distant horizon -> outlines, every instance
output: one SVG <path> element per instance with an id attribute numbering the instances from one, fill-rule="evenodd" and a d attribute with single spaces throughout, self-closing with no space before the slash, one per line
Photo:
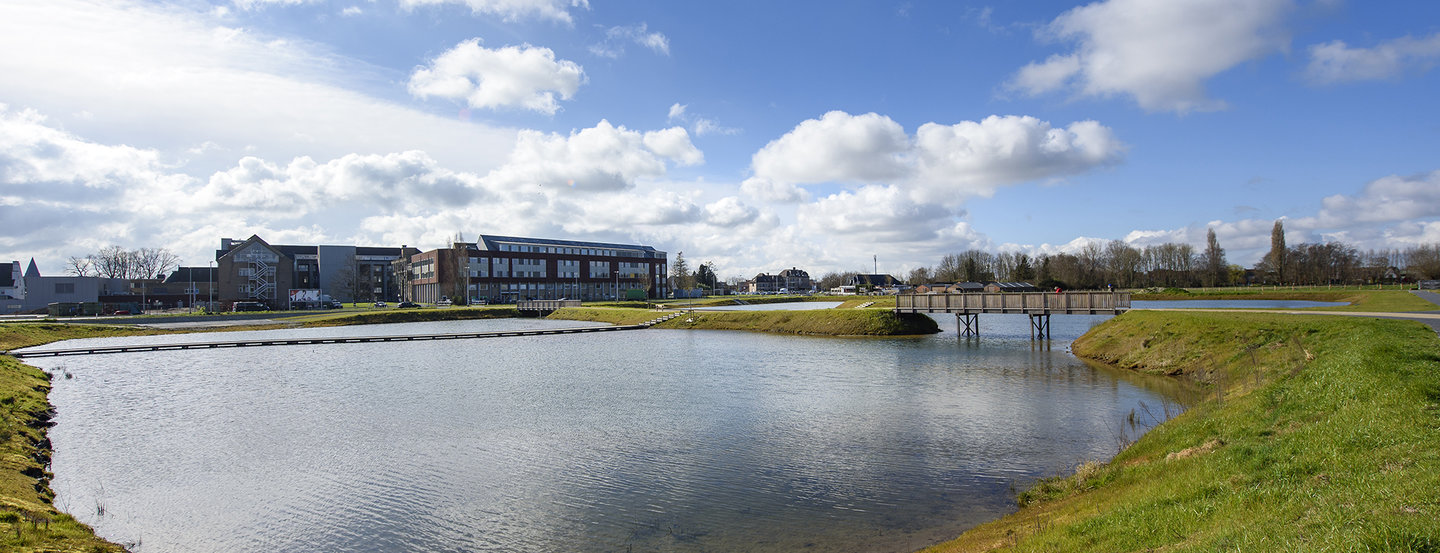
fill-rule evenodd
<path id="1" fill-rule="evenodd" d="M 1072 253 L 1117 239 L 1136 248 L 1172 242 L 1202 248 L 1212 228 L 1232 263 L 1251 268 L 1268 249 L 1272 222 L 1284 220 L 1289 244 L 1340 242 L 1364 251 L 1440 244 L 1440 109 L 1431 97 L 1440 87 L 1440 3 L 1413 1 L 1372 4 L 1327 0 L 1113 0 L 989 5 L 984 2 L 639 4 L 593 0 L 208 0 L 17 0 L 0 4 L 0 132 L 0 261 L 36 259 L 43 274 L 63 274 L 65 260 L 111 246 L 170 249 L 188 266 L 204 266 L 220 238 L 258 235 L 272 243 L 440 248 L 457 232 L 650 246 L 715 266 L 722 279 L 799 266 L 814 274 L 869 268 L 877 255 L 882 273 L 902 275 L 958 252 Z"/>

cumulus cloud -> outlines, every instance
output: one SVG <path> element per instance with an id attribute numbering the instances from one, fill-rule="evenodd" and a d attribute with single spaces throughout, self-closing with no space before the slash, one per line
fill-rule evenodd
<path id="1" fill-rule="evenodd" d="M 809 192 L 792 183 L 775 181 L 767 178 L 757 177 L 752 177 L 743 181 L 741 185 L 741 192 L 750 197 L 764 201 L 782 203 L 808 201 L 811 197 Z"/>
<path id="2" fill-rule="evenodd" d="M 553 115 L 559 108 L 556 96 L 569 100 L 585 80 L 583 69 L 579 65 L 567 60 L 556 60 L 552 49 L 527 45 L 487 49 L 480 45 L 480 39 L 476 38 L 459 44 L 434 59 L 428 67 L 416 69 L 409 81 L 408 88 L 411 94 L 423 98 L 431 96 L 465 100 L 470 107 L 492 109 L 506 107 L 516 107 Z"/>
<path id="3" fill-rule="evenodd" d="M 573 19 L 570 12 L 572 8 L 589 9 L 588 0 L 400 0 L 401 7 L 407 10 L 420 6 L 447 5 L 451 4 L 469 7 L 473 14 L 498 16 L 508 23 L 528 18 L 548 19 L 568 25 L 573 25 Z"/>
<path id="4" fill-rule="evenodd" d="M 1067 89 L 1091 96 L 1128 95 L 1147 111 L 1201 111 L 1224 108 L 1224 103 L 1206 96 L 1204 81 L 1241 63 L 1285 49 L 1289 39 L 1279 25 L 1292 4 L 1291 0 L 1107 0 L 1068 10 L 1036 33 L 1043 39 L 1076 44 L 1075 51 L 1024 66 L 1009 81 L 1006 87 L 1033 95 Z"/>
<path id="5" fill-rule="evenodd" d="M 743 203 L 738 197 L 727 197 L 704 206 L 705 220 L 711 225 L 728 228 L 755 221 L 760 215 L 758 210 Z"/>
<path id="6" fill-rule="evenodd" d="M 684 117 L 688 105 L 686 105 L 675 103 L 669 108 L 667 120 L 672 122 Z"/>
<path id="7" fill-rule="evenodd" d="M 1440 169 L 1426 174 L 1403 176 L 1392 175 L 1372 181 L 1363 188 L 1357 196 L 1335 195 L 1323 198 L 1321 211 L 1312 219 L 1302 219 L 1303 224 L 1319 227 L 1341 227 L 1356 223 L 1384 223 L 1440 217 Z"/>
<path id="8" fill-rule="evenodd" d="M 597 56 L 615 59 L 623 55 L 627 44 L 632 43 L 649 49 L 658 54 L 669 56 L 669 40 L 663 33 L 650 31 L 646 23 L 640 23 L 632 26 L 617 26 L 609 28 L 605 33 L 605 39 L 597 44 L 590 46 L 589 51 Z"/>
<path id="9" fill-rule="evenodd" d="M 1370 48 L 1351 48 L 1344 42 L 1338 40 L 1322 44 L 1312 45 L 1309 49 L 1311 59 L 1305 73 L 1312 82 L 1323 84 L 1395 78 L 1408 70 L 1427 71 L 1440 59 L 1440 32 L 1427 37 L 1418 39 L 1407 36 L 1384 42 Z"/>
<path id="10" fill-rule="evenodd" d="M 867 185 L 853 192 L 845 191 L 822 198 L 810 204 L 801 205 L 797 210 L 797 222 L 805 231 L 822 235 L 837 236 L 867 244 L 887 244 L 933 240 L 936 236 L 936 228 L 950 221 L 953 212 L 940 206 L 914 202 L 905 192 L 894 186 Z"/>
<path id="11" fill-rule="evenodd" d="M 742 184 L 742 190 L 754 197 L 786 201 L 797 200 L 795 185 L 828 182 L 857 183 L 894 183 L 918 201 L 954 206 L 971 197 L 992 195 L 996 188 L 1022 182 L 1071 176 L 1121 161 L 1125 148 L 1110 129 L 1094 121 L 1079 121 L 1061 129 L 1029 116 L 995 116 L 949 125 L 925 123 L 912 140 L 894 120 L 873 113 L 859 116 L 833 111 L 818 120 L 807 120 L 754 155 L 754 177 Z"/>
<path id="12" fill-rule="evenodd" d="M 644 143 L 647 148 L 659 155 L 674 160 L 681 165 L 697 165 L 704 162 L 703 153 L 693 145 L 687 131 L 681 127 L 672 127 L 664 130 L 645 132 L 644 137 Z"/>
<path id="13" fill-rule="evenodd" d="M 664 158 L 671 158 L 682 164 L 703 161 L 703 154 L 690 143 L 683 129 L 670 129 L 644 134 L 602 120 L 594 127 L 572 132 L 567 136 L 536 131 L 521 131 L 518 142 L 507 163 L 487 176 L 487 185 L 498 190 L 547 187 L 551 190 L 573 189 L 579 191 L 613 191 L 631 188 L 637 179 L 658 177 L 665 174 Z"/>
<path id="14" fill-rule="evenodd" d="M 335 206 L 341 202 L 357 202 L 381 208 L 411 210 L 426 207 L 465 205 L 481 197 L 480 178 L 472 174 L 457 173 L 441 168 L 433 159 L 418 150 L 382 155 L 351 154 L 323 163 L 318 163 L 307 157 L 297 158 L 284 167 L 253 157 L 242 158 L 235 168 L 212 175 L 205 186 L 196 193 L 197 207 L 245 212 L 258 211 L 277 216 L 286 214 L 297 217 Z"/>
<path id="15" fill-rule="evenodd" d="M 710 134 L 729 135 L 735 135 L 741 132 L 738 128 L 725 127 L 714 120 L 709 118 L 695 116 L 687 113 L 688 106 L 683 104 L 675 103 L 669 109 L 667 120 L 671 122 L 684 122 L 690 124 L 690 131 L 697 136 L 702 136 Z"/>
<path id="16" fill-rule="evenodd" d="M 899 124 L 887 117 L 872 113 L 853 115 L 839 111 L 832 111 L 817 119 L 806 120 L 781 137 L 769 143 L 753 156 L 752 167 L 756 176 L 782 182 L 802 184 L 826 182 L 874 182 L 901 177 L 906 173 L 905 155 L 910 147 L 908 138 Z"/>

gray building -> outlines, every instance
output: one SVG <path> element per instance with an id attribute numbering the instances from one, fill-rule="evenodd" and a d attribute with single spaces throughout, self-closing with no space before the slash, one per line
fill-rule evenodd
<path id="1" fill-rule="evenodd" d="M 45 308 L 52 303 L 84 303 L 99 302 L 101 295 L 123 295 L 129 293 L 129 283 L 126 279 L 116 278 L 69 276 L 42 277 L 35 262 L 32 258 L 22 277 L 17 281 L 13 275 L 19 263 L 14 261 L 3 273 L 9 275 L 10 285 L 2 287 L 3 293 L 8 299 L 0 299 L 0 313 L 26 312 Z M 0 277 L 0 284 L 4 283 L 4 277 Z M 12 295 L 22 296 L 15 299 Z"/>

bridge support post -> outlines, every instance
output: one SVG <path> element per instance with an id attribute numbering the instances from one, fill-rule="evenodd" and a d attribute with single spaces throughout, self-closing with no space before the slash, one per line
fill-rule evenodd
<path id="1" fill-rule="evenodd" d="M 978 315 L 973 313 L 968 314 L 962 313 L 956 313 L 958 326 L 962 328 L 961 333 L 964 336 L 979 336 L 980 330 Z"/>
<path id="2" fill-rule="evenodd" d="M 1050 314 L 1029 314 L 1032 340 L 1037 339 L 1050 339 Z"/>

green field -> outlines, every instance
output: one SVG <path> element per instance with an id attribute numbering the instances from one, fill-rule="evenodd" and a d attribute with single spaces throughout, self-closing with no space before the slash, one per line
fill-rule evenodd
<path id="1" fill-rule="evenodd" d="M 1336 289 L 1324 287 L 1300 288 L 1238 288 L 1187 289 L 1172 288 L 1150 292 L 1141 291 L 1132 294 L 1132 300 L 1161 301 L 1204 299 L 1303 300 L 1350 303 L 1345 306 L 1307 308 L 1303 310 L 1357 312 L 1411 312 L 1440 310 L 1440 306 L 1429 302 L 1407 291 L 1391 289 L 1386 290 L 1364 289 Z"/>
<path id="2" fill-rule="evenodd" d="M 734 330 L 789 334 L 837 336 L 887 336 L 932 334 L 940 331 L 934 320 L 924 315 L 898 315 L 888 310 L 854 309 L 823 309 L 802 311 L 716 311 L 690 312 L 660 324 L 654 328 Z M 551 319 L 582 320 L 620 324 L 637 324 L 654 319 L 667 313 L 640 309 L 598 308 L 583 307 L 561 309 L 550 315 Z"/>
<path id="3" fill-rule="evenodd" d="M 1097 327 L 1073 344 L 1075 354 L 1139 371 L 1200 382 L 1206 399 L 1178 417 L 1150 431 L 1108 463 L 1082 463 L 1074 475 L 1043 480 L 1019 495 L 1020 512 L 973 530 L 930 551 L 1440 551 L 1440 341 L 1433 330 L 1412 322 L 1238 313 L 1131 312 Z"/>

